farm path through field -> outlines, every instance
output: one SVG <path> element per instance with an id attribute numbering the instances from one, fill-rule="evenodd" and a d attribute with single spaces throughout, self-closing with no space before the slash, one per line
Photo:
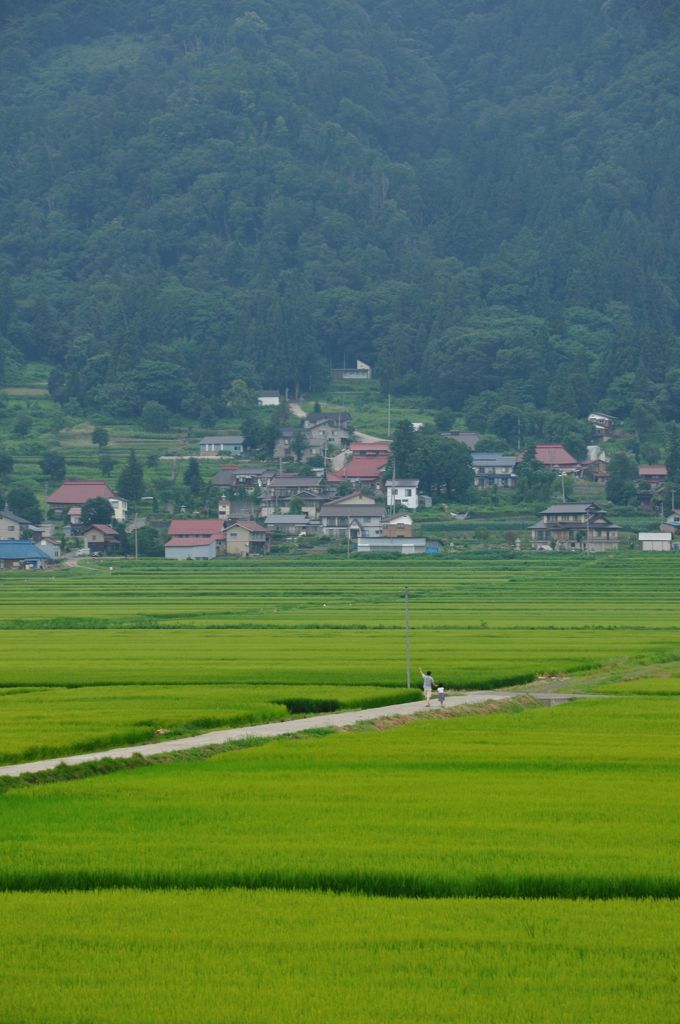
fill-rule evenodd
<path id="1" fill-rule="evenodd" d="M 250 726 L 215 730 L 197 735 L 170 740 L 123 747 L 0 767 L 0 776 L 17 776 L 50 770 L 62 765 L 74 765 L 108 759 L 127 759 L 135 755 L 152 756 L 164 753 L 189 750 L 252 738 L 267 738 L 299 733 L 309 730 L 329 728 L 340 728 L 388 717 L 405 717 L 428 712 L 423 700 L 401 704 L 333 713 Z M 520 695 L 519 691 L 510 692 L 485 690 L 446 696 L 446 708 L 513 699 Z M 531 693 L 532 697 L 550 704 L 585 696 L 550 693 L 545 695 Z M 433 700 L 430 711 L 438 710 L 437 701 Z"/>

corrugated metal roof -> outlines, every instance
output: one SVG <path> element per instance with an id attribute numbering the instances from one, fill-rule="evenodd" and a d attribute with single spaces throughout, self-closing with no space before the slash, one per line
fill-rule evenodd
<path id="1" fill-rule="evenodd" d="M 29 541 L 19 541 L 9 540 L 7 541 L 0 541 L 0 560 L 8 559 L 15 560 L 44 560 L 51 561 L 52 559 L 48 552 Z"/>

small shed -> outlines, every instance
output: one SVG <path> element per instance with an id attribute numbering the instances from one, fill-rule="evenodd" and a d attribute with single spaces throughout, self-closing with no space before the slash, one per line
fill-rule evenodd
<path id="1" fill-rule="evenodd" d="M 280 393 L 277 391 L 265 391 L 259 391 L 257 398 L 259 407 L 278 407 L 280 404 Z"/>
<path id="2" fill-rule="evenodd" d="M 658 532 L 640 532 L 638 535 L 638 543 L 642 551 L 663 552 L 670 552 L 672 549 L 672 536 L 670 533 Z"/>
<path id="3" fill-rule="evenodd" d="M 217 558 L 218 537 L 204 537 L 173 537 L 166 542 L 164 552 L 166 559 L 175 560 L 191 560 L 195 559 L 210 560 Z"/>

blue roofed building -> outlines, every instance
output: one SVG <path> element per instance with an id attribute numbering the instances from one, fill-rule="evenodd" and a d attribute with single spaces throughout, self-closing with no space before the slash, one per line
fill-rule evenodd
<path id="1" fill-rule="evenodd" d="M 54 560 L 47 551 L 39 547 L 31 541 L 8 540 L 0 542 L 0 569 L 44 569 L 53 564 Z"/>

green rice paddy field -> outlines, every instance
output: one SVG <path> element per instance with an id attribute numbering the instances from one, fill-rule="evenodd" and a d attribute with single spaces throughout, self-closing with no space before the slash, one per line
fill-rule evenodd
<path id="1" fill-rule="evenodd" d="M 345 707 L 405 700 L 404 588 L 409 587 L 412 663 L 430 667 L 449 688 L 485 688 L 525 681 L 541 673 L 570 672 L 620 659 L 654 661 L 675 658 L 680 638 L 680 561 L 646 555 L 583 558 L 546 555 L 499 559 L 309 560 L 224 561 L 199 565 L 140 562 L 91 562 L 81 569 L 46 573 L 3 573 L 0 577 L 0 763 L 152 740 L 158 728 L 177 736 L 206 728 L 272 720 L 284 716 L 292 701 L 334 701 Z"/>
<path id="2" fill-rule="evenodd" d="M 463 1022 L 648 1024 L 679 1020 L 680 886 L 680 693 L 677 568 L 674 557 L 630 556 L 613 558 L 527 557 L 493 560 L 232 562 L 201 566 L 97 564 L 70 572 L 0 575 L 0 748 L 6 761 L 21 759 L 27 751 L 85 749 L 103 737 L 147 736 L 160 726 L 175 734 L 220 724 L 280 717 L 305 699 L 358 705 L 403 699 L 403 588 L 410 588 L 413 664 L 426 662 L 450 685 L 492 686 L 545 673 L 607 668 L 573 677 L 574 689 L 600 690 L 601 698 L 561 706 L 458 718 L 434 715 L 400 726 L 282 739 L 209 757 L 45 785 L 7 785 L 0 792 L 0 927 L 4 940 L 0 1008 L 2 1024 L 169 1024 Z"/>
<path id="3" fill-rule="evenodd" d="M 72 782 L 8 789 L 0 801 L 0 922 L 6 942 L 0 998 L 0 1020 L 11 1022 L 158 1022 L 372 1021 L 651 1022 L 677 1020 L 680 907 L 680 789 L 678 785 L 680 704 L 670 697 L 593 701 L 495 716 L 422 720 L 397 728 L 282 740 L 193 763 L 161 766 Z"/>

